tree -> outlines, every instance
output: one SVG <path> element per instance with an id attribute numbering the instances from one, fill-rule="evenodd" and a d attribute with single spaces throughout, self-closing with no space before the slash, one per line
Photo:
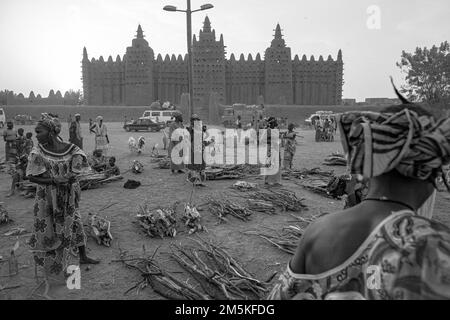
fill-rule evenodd
<path id="1" fill-rule="evenodd" d="M 406 85 L 402 87 L 405 94 L 407 94 L 409 99 L 413 101 L 417 101 L 426 102 L 432 105 L 444 104 L 450 102 L 450 46 L 447 40 L 438 46 L 434 45 L 430 50 L 426 47 L 422 48 L 417 47 L 414 53 L 402 52 L 401 61 L 396 64 L 406 75 Z"/>

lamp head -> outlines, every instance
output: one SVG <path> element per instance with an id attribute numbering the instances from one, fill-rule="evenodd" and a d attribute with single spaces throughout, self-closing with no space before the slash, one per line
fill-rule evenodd
<path id="1" fill-rule="evenodd" d="M 215 7 L 211 4 L 205 4 L 200 7 L 202 11 L 203 10 L 206 10 L 214 8 Z"/>
<path id="2" fill-rule="evenodd" d="M 166 5 L 163 9 L 163 10 L 172 12 L 177 11 L 177 8 L 174 6 L 170 5 Z"/>

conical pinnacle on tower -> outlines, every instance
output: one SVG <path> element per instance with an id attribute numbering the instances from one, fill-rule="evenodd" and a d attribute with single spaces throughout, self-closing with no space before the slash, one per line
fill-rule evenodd
<path id="1" fill-rule="evenodd" d="M 203 32 L 211 32 L 211 23 L 208 16 L 206 16 L 204 21 L 203 28 Z"/>
<path id="2" fill-rule="evenodd" d="M 136 37 L 140 39 L 143 39 L 144 37 L 142 28 L 140 24 L 139 25 L 137 31 L 137 35 Z"/>
<path id="3" fill-rule="evenodd" d="M 84 47 L 83 50 L 83 60 L 88 60 L 88 56 L 86 47 Z"/>
<path id="4" fill-rule="evenodd" d="M 274 35 L 276 39 L 282 39 L 282 35 L 283 36 L 281 32 L 282 31 L 279 23 L 278 23 L 275 30 L 273 31 L 275 31 L 275 35 Z"/>

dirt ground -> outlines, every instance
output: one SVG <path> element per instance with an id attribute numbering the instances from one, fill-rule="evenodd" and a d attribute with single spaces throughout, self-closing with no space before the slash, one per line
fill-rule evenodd
<path id="1" fill-rule="evenodd" d="M 118 258 L 120 248 L 136 255 L 141 255 L 144 247 L 149 256 L 156 248 L 160 247 L 156 257 L 168 271 L 181 271 L 168 257 L 170 243 L 187 241 L 187 233 L 181 233 L 174 239 L 151 239 L 144 235 L 135 223 L 138 204 L 147 199 L 156 207 L 167 207 L 176 201 L 186 202 L 190 197 L 191 186 L 185 181 L 185 175 L 172 175 L 169 170 L 154 169 L 155 165 L 150 162 L 151 148 L 156 144 L 162 145 L 162 133 L 128 133 L 123 130 L 121 123 L 107 123 L 112 147 L 111 154 L 117 157 L 119 166 L 123 172 L 129 169 L 132 160 L 137 159 L 145 165 L 145 172 L 139 176 L 129 173 L 124 174 L 124 179 L 135 179 L 141 181 L 144 186 L 135 190 L 127 190 L 123 188 L 123 181 L 110 184 L 97 189 L 82 192 L 81 208 L 82 218 L 87 218 L 88 212 L 94 212 L 110 204 L 116 204 L 101 213 L 112 222 L 113 245 L 109 248 L 100 246 L 90 238 L 88 244 L 90 256 L 101 259 L 101 264 L 81 269 L 81 290 L 68 290 L 65 285 L 53 286 L 48 295 L 55 299 L 163 299 L 150 288 L 137 292 L 133 291 L 127 295 L 123 293 L 140 280 L 140 276 L 136 271 L 128 269 L 123 265 L 111 261 Z M 295 223 L 289 214 L 283 213 L 273 216 L 259 214 L 253 215 L 250 222 L 244 222 L 230 217 L 229 223 L 219 224 L 217 219 L 207 211 L 201 211 L 203 222 L 209 233 L 202 236 L 208 236 L 217 241 L 251 273 L 260 280 L 265 280 L 275 272 L 283 271 L 290 256 L 273 247 L 261 239 L 245 234 L 246 231 L 257 230 L 267 227 L 278 229 Z M 33 225 L 33 199 L 25 199 L 18 195 L 6 199 L 10 184 L 10 176 L 0 172 L 0 201 L 4 203 L 14 222 L 5 226 L 0 226 L 0 256 L 7 257 L 9 251 L 19 238 L 20 244 L 18 255 L 20 270 L 19 275 L 8 278 L 8 263 L 0 263 L 0 286 L 21 285 L 18 289 L 0 290 L 0 299 L 39 299 L 28 295 L 36 285 L 33 260 L 26 243 L 30 235 L 11 237 L 3 236 L 12 227 L 23 227 L 30 231 Z M 315 143 L 313 131 L 301 131 L 294 163 L 294 168 L 306 168 L 321 167 L 327 170 L 333 169 L 337 173 L 344 173 L 345 167 L 327 167 L 321 165 L 323 158 L 335 151 L 343 152 L 338 138 L 334 143 Z M 304 216 L 325 212 L 331 212 L 341 209 L 344 204 L 340 201 L 334 201 L 310 192 L 284 179 L 284 187 L 295 191 L 300 198 L 304 198 L 309 210 L 297 214 Z M 194 196 L 196 204 L 202 203 L 204 198 L 211 195 L 235 194 L 230 188 L 234 181 L 209 181 L 206 188 L 196 189 Z M 435 210 L 435 218 L 450 226 L 450 219 L 448 213 L 450 198 L 446 193 L 439 193 Z M 142 135 L 146 137 L 147 145 L 144 154 L 137 156 L 129 151 L 127 141 L 130 136 L 137 138 Z M 87 125 L 84 125 L 84 146 L 86 152 L 92 152 L 95 138 L 87 132 Z M 262 177 L 247 179 L 253 182 L 263 183 Z M 63 129 L 62 137 L 67 140 L 67 124 Z M 4 154 L 4 144 L 0 143 L 0 159 Z M 33 128 L 24 126 L 25 132 L 33 130 Z"/>

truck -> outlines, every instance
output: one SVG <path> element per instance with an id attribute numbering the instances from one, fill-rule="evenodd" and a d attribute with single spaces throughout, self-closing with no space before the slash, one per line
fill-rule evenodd
<path id="1" fill-rule="evenodd" d="M 235 105 L 225 107 L 222 118 L 222 124 L 227 128 L 234 127 L 239 115 L 241 119 L 242 128 L 246 128 L 249 124 L 253 126 L 253 121 L 259 119 L 260 115 L 264 116 L 264 108 L 261 106 L 241 104 L 233 104 Z"/>

